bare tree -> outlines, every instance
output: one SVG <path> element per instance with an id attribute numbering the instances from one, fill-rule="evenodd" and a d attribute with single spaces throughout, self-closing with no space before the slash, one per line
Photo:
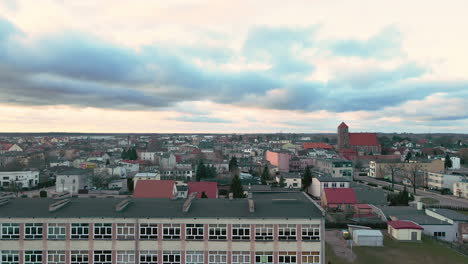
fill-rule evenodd
<path id="1" fill-rule="evenodd" d="M 17 183 L 16 181 L 12 180 L 11 180 L 8 186 L 7 191 L 14 193 L 17 198 L 19 193 L 22 189 L 22 187 L 21 183 Z"/>
<path id="2" fill-rule="evenodd" d="M 420 180 L 424 175 L 424 174 L 421 169 L 423 167 L 419 164 L 412 164 L 412 166 L 410 166 L 407 168 L 406 169 L 405 177 L 411 184 L 413 188 L 413 194 L 416 195 L 416 191 L 417 185 Z"/>
<path id="3" fill-rule="evenodd" d="M 120 179 L 120 177 L 112 175 L 111 176 L 107 170 L 101 170 L 99 171 L 94 173 L 89 176 L 89 181 L 92 186 L 101 189 L 107 189 L 110 182 L 114 181 L 112 180 Z"/>
<path id="4" fill-rule="evenodd" d="M 391 176 L 391 186 L 393 190 L 394 186 L 395 176 L 400 174 L 402 170 L 401 164 L 399 163 L 390 163 L 385 166 L 386 172 L 388 172 Z"/>

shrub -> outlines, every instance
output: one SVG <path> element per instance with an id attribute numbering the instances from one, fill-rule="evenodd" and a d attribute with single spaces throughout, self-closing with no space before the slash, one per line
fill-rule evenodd
<path id="1" fill-rule="evenodd" d="M 374 183 L 370 183 L 369 181 L 368 185 L 370 186 L 377 187 L 378 185 Z"/>
<path id="2" fill-rule="evenodd" d="M 41 198 L 47 198 L 47 191 L 43 190 L 41 190 L 39 194 Z"/>

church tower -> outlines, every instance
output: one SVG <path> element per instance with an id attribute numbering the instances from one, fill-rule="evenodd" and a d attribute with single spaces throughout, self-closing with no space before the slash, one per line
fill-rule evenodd
<path id="1" fill-rule="evenodd" d="M 337 146 L 338 150 L 343 150 L 341 149 L 349 148 L 349 140 L 348 127 L 343 121 L 338 127 L 338 135 Z"/>

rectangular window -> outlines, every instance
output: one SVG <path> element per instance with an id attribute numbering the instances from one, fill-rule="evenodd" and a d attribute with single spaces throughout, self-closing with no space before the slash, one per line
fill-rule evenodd
<path id="1" fill-rule="evenodd" d="M 328 188 L 328 183 L 324 183 L 324 188 Z"/>
<path id="2" fill-rule="evenodd" d="M 320 252 L 302 252 L 302 264 L 319 264 L 320 262 Z"/>
<path id="3" fill-rule="evenodd" d="M 302 234 L 301 236 L 303 241 L 319 241 L 320 239 L 320 226 L 318 225 L 302 225 L 301 230 L 302 228 Z"/>
<path id="4" fill-rule="evenodd" d="M 203 240 L 204 238 L 204 225 L 202 224 L 186 224 L 186 240 Z"/>
<path id="5" fill-rule="evenodd" d="M 47 254 L 47 264 L 65 264 L 65 251 L 57 251 L 53 250 L 55 251 L 48 251 Z"/>
<path id="6" fill-rule="evenodd" d="M 112 239 L 112 224 L 110 223 L 98 223 L 94 224 L 94 239 Z"/>
<path id="7" fill-rule="evenodd" d="M 66 224 L 48 224 L 47 231 L 48 229 L 47 238 L 50 239 L 65 239 L 66 237 Z"/>
<path id="8" fill-rule="evenodd" d="M 232 264 L 241 264 L 250 263 L 250 252 L 248 251 L 233 251 L 232 254 Z"/>
<path id="9" fill-rule="evenodd" d="M 293 263 L 297 263 L 297 259 L 296 252 L 279 252 L 279 258 L 278 256 L 279 262 L 279 264 Z"/>
<path id="10" fill-rule="evenodd" d="M 151 240 L 157 240 L 158 238 L 158 224 L 140 224 L 140 239 Z"/>
<path id="11" fill-rule="evenodd" d="M 89 262 L 89 255 L 88 251 L 71 251 L 70 254 L 70 260 L 71 260 L 70 264 L 88 264 Z"/>
<path id="12" fill-rule="evenodd" d="M 24 254 L 24 264 L 42 264 L 42 251 L 25 251 Z"/>
<path id="13" fill-rule="evenodd" d="M 4 223 L 2 224 L 1 225 L 1 231 L 0 229 L 1 235 L 1 239 L 19 239 L 19 237 L 20 229 L 19 224 L 13 223 Z"/>
<path id="14" fill-rule="evenodd" d="M 336 183 L 332 183 L 332 188 L 335 188 L 336 187 Z"/>
<path id="15" fill-rule="evenodd" d="M 288 224 L 290 225 L 279 225 L 278 228 L 278 240 L 295 240 L 297 239 L 296 234 L 296 225 L 292 224 Z"/>
<path id="16" fill-rule="evenodd" d="M 261 225 L 255 225 L 255 240 L 273 240 L 273 225 L 265 225 L 259 224 Z"/>
<path id="17" fill-rule="evenodd" d="M 255 264 L 272 264 L 273 262 L 273 252 L 255 252 Z"/>
<path id="18" fill-rule="evenodd" d="M 227 225 L 225 224 L 210 224 L 209 227 L 209 240 L 227 240 Z"/>
<path id="19" fill-rule="evenodd" d="M 19 253 L 18 251 L 10 250 L 4 250 L 0 251 L 0 263 L 11 264 L 19 264 Z"/>
<path id="20" fill-rule="evenodd" d="M 88 239 L 89 237 L 89 224 L 87 223 L 72 223 L 71 226 L 71 239 Z"/>
<path id="21" fill-rule="evenodd" d="M 209 257 L 208 255 L 209 262 L 207 263 L 212 264 L 226 264 L 227 262 L 227 255 L 226 251 L 209 251 Z"/>
<path id="22" fill-rule="evenodd" d="M 117 224 L 116 228 L 117 234 L 117 239 L 122 240 L 128 240 L 135 239 L 135 224 L 129 223 L 125 223 L 120 224 Z"/>
<path id="23" fill-rule="evenodd" d="M 93 263 L 96 264 L 112 264 L 112 251 L 94 251 L 93 257 L 94 261 Z"/>
<path id="24" fill-rule="evenodd" d="M 158 264 L 158 252 L 156 251 L 140 251 L 140 264 Z"/>
<path id="25" fill-rule="evenodd" d="M 131 264 L 135 263 L 135 255 L 134 251 L 117 251 L 116 258 L 117 256 L 117 264 Z"/>
<path id="26" fill-rule="evenodd" d="M 43 235 L 43 224 L 41 223 L 26 223 L 25 226 L 25 233 L 24 238 L 27 239 L 42 239 Z"/>
<path id="27" fill-rule="evenodd" d="M 345 184 L 344 183 L 340 183 L 340 188 L 344 188 L 345 186 Z"/>
<path id="28" fill-rule="evenodd" d="M 202 251 L 186 251 L 186 256 L 185 263 L 188 264 L 204 264 L 204 252 Z"/>
<path id="29" fill-rule="evenodd" d="M 232 240 L 250 240 L 250 225 L 248 224 L 233 224 L 232 227 Z"/>
<path id="30" fill-rule="evenodd" d="M 164 224 L 163 227 L 163 239 L 175 240 L 180 239 L 180 224 Z"/>
<path id="31" fill-rule="evenodd" d="M 181 256 L 180 251 L 163 251 L 163 260 L 162 264 L 181 264 Z"/>
<path id="32" fill-rule="evenodd" d="M 434 237 L 445 237 L 446 233 L 444 232 L 434 232 Z"/>

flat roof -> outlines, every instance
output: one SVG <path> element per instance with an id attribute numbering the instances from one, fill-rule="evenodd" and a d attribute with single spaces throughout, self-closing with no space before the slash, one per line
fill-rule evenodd
<path id="1" fill-rule="evenodd" d="M 355 230 L 352 232 L 355 233 L 360 236 L 374 236 L 383 237 L 383 235 L 381 231 L 379 230 L 360 229 L 359 229 Z"/>
<path id="2" fill-rule="evenodd" d="M 0 206 L 0 218 L 106 218 L 255 218 L 283 218 L 302 219 L 307 218 L 314 219 L 323 217 L 321 211 L 303 192 L 279 193 L 254 193 L 253 198 L 255 205 L 255 212 L 250 213 L 248 199 L 194 199 L 188 213 L 181 210 L 186 199 L 178 199 L 174 200 L 163 198 L 132 198 L 132 203 L 120 212 L 115 212 L 115 205 L 122 201 L 122 198 L 72 198 L 70 203 L 54 212 L 48 212 L 49 205 L 57 201 L 49 198 L 19 198 L 10 200 L 7 204 Z"/>

